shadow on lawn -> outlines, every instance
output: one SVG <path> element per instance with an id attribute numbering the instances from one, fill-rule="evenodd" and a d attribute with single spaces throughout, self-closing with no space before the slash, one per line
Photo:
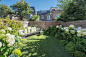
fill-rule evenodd
<path id="1" fill-rule="evenodd" d="M 39 35 L 38 37 L 37 35 L 38 39 L 37 38 L 35 39 L 29 39 L 29 37 L 26 43 L 25 43 L 22 50 L 21 49 L 22 55 L 21 57 L 72 57 L 69 53 L 65 51 L 64 46 L 59 42 L 60 41 L 55 38 L 51 36 L 49 37 L 48 35 L 44 40 L 43 37 L 39 39 Z M 36 37 L 35 35 L 34 38 Z M 44 37 L 45 37 L 45 36 L 44 35 Z"/>

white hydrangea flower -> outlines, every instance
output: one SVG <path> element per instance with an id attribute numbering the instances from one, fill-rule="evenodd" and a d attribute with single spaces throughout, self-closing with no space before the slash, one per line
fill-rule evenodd
<path id="1" fill-rule="evenodd" d="M 59 28 L 62 28 L 62 25 L 60 25 Z"/>
<path id="2" fill-rule="evenodd" d="M 77 32 L 78 34 L 82 34 L 81 30 L 78 30 Z"/>
<path id="3" fill-rule="evenodd" d="M 69 29 L 64 30 L 67 32 L 69 32 Z"/>
<path id="4" fill-rule="evenodd" d="M 2 46 L 2 42 L 0 42 L 0 49 Z"/>
<path id="5" fill-rule="evenodd" d="M 57 28 L 59 28 L 58 24 L 56 27 Z"/>
<path id="6" fill-rule="evenodd" d="M 71 30 L 71 34 L 75 34 L 75 30 Z"/>
<path id="7" fill-rule="evenodd" d="M 7 45 L 8 47 L 12 46 L 15 42 L 15 36 L 10 34 L 6 34 L 7 38 L 6 37 L 6 41 L 8 44 Z"/>
<path id="8" fill-rule="evenodd" d="M 7 29 L 11 31 L 13 29 L 11 27 L 7 27 Z"/>
<path id="9" fill-rule="evenodd" d="M 6 45 L 9 47 L 12 45 L 10 43 Z"/>
<path id="10" fill-rule="evenodd" d="M 78 37 L 81 37 L 81 34 L 77 34 Z"/>
<path id="11" fill-rule="evenodd" d="M 82 32 L 82 35 L 86 35 L 86 32 Z"/>
<path id="12" fill-rule="evenodd" d="M 5 30 L 0 30 L 1 31 L 5 33 Z"/>
<path id="13" fill-rule="evenodd" d="M 7 33 L 6 36 L 8 37 L 12 34 L 9 33 Z"/>
<path id="14" fill-rule="evenodd" d="M 63 30 L 65 28 L 60 28 Z"/>
<path id="15" fill-rule="evenodd" d="M 74 28 L 74 25 L 70 25 L 69 27 Z"/>

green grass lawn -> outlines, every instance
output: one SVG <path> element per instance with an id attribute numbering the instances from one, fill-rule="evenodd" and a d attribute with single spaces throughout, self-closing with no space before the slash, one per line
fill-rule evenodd
<path id="1" fill-rule="evenodd" d="M 21 49 L 22 55 L 21 57 L 72 57 L 72 55 L 70 55 L 66 50 L 65 52 L 65 47 L 60 43 L 61 42 L 54 37 L 52 36 L 39 35 L 41 36 L 34 35 L 34 36 L 29 37 L 28 36 L 27 41 L 24 45 L 22 51 Z"/>

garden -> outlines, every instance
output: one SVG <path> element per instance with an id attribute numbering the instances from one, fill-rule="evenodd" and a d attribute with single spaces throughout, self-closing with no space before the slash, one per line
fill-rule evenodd
<path id="1" fill-rule="evenodd" d="M 0 57 L 14 57 L 12 56 L 17 57 L 58 57 L 56 56 L 61 57 L 86 57 L 86 30 L 82 30 L 82 29 L 77 30 L 73 29 L 76 27 L 73 25 L 68 26 L 70 27 L 65 27 L 59 24 L 60 25 L 55 26 L 51 26 L 47 29 L 42 29 L 40 33 L 40 34 L 30 36 L 30 37 L 25 38 L 24 36 L 26 36 L 26 34 L 35 33 L 37 31 L 38 31 L 40 30 L 36 27 L 31 26 L 25 27 L 23 27 L 23 25 L 21 21 L 18 21 L 6 19 L 2 19 L 0 23 L 1 24 L 0 27 Z M 1 22 L 3 21 L 4 23 Z"/>

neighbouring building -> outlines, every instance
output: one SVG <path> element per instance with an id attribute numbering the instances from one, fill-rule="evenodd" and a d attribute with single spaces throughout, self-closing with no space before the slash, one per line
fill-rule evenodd
<path id="1" fill-rule="evenodd" d="M 32 16 L 37 15 L 39 15 L 39 20 L 44 21 L 54 21 L 56 17 L 58 17 L 61 12 L 62 14 L 62 10 L 61 10 L 56 7 L 51 7 L 50 10 L 43 10 L 37 11 L 36 12 L 35 7 L 29 7 L 31 8 L 29 9 L 34 11 L 30 14 L 25 16 L 26 17 L 24 18 L 29 20 Z M 19 17 L 14 17 L 14 15 L 10 17 L 12 20 L 17 19 L 19 19 Z"/>
<path id="2" fill-rule="evenodd" d="M 51 7 L 50 10 L 43 10 L 37 11 L 37 15 L 41 16 L 40 17 L 40 20 L 45 21 L 54 21 L 57 16 L 58 18 L 59 14 L 63 11 L 61 10 L 56 7 Z"/>

